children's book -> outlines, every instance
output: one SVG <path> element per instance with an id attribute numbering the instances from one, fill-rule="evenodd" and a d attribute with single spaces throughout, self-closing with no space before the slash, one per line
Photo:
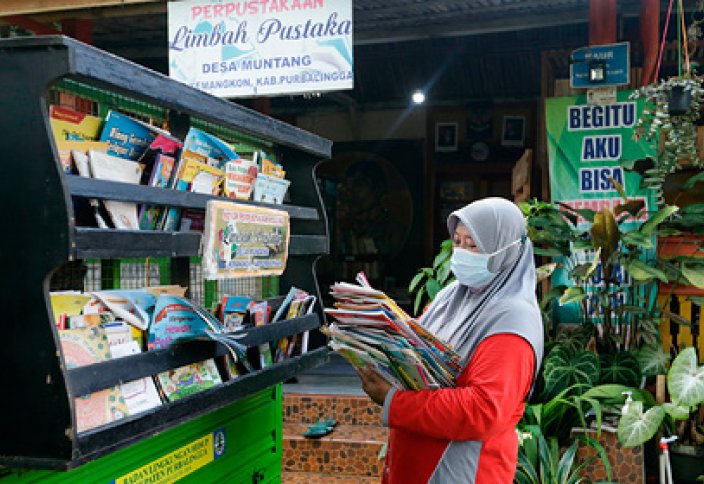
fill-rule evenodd
<path id="1" fill-rule="evenodd" d="M 182 340 L 207 338 L 206 331 L 220 331 L 220 324 L 213 316 L 210 320 L 204 317 L 203 310 L 199 311 L 192 302 L 185 298 L 166 294 L 162 294 L 157 298 L 153 320 L 149 326 L 148 337 L 148 349 L 152 350 L 165 348 L 177 341 Z"/>
<path id="2" fill-rule="evenodd" d="M 259 174 L 254 181 L 254 186 L 253 199 L 258 202 L 277 204 L 282 204 L 283 202 L 290 184 L 290 181 L 282 178 L 275 177 L 271 175 Z"/>
<path id="3" fill-rule="evenodd" d="M 79 170 L 73 152 L 79 152 L 86 156 L 89 150 L 107 153 L 107 143 L 98 141 L 89 141 L 64 139 L 66 140 L 57 140 L 56 145 L 60 161 L 65 173 L 69 174 L 74 173 L 81 174 Z"/>
<path id="4" fill-rule="evenodd" d="M 238 158 L 238 156 L 229 144 L 218 138 L 210 134 L 196 128 L 190 128 L 188 133 L 184 142 L 184 152 L 190 152 L 204 157 L 206 163 L 219 169 L 223 169 L 226 162 Z"/>
<path id="5" fill-rule="evenodd" d="M 65 361 L 68 368 L 75 368 L 101 362 L 111 359 L 110 349 L 105 332 L 99 325 L 85 328 L 71 329 L 59 331 L 60 342 Z M 122 418 L 128 414 L 128 410 L 118 387 L 114 387 L 83 396 L 75 399 L 77 431 L 82 432 L 111 422 Z"/>
<path id="6" fill-rule="evenodd" d="M 57 143 L 68 139 L 89 140 L 97 140 L 100 134 L 103 122 L 102 118 L 94 116 L 71 109 L 67 107 L 52 105 L 50 108 L 50 123 L 55 139 Z"/>
<path id="7" fill-rule="evenodd" d="M 195 363 L 161 373 L 157 375 L 157 380 L 162 391 L 165 397 L 168 401 L 174 401 L 180 399 L 197 392 L 211 388 L 223 382 L 213 359 L 209 359 L 205 361 Z"/>
<path id="8" fill-rule="evenodd" d="M 165 134 L 169 136 L 165 131 L 138 120 L 115 111 L 110 111 L 106 117 L 105 124 L 101 133 L 100 140 L 108 143 L 108 154 L 133 161 L 137 161 L 154 140 L 158 134 Z"/>
<path id="9" fill-rule="evenodd" d="M 223 324 L 223 332 L 232 332 L 241 328 L 244 323 L 244 319 L 248 309 L 252 306 L 253 302 L 251 298 L 242 296 L 232 296 L 224 295 L 220 306 L 221 316 L 221 320 Z"/>
<path id="10" fill-rule="evenodd" d="M 225 177 L 223 191 L 226 197 L 246 200 L 250 199 L 255 180 L 258 173 L 258 167 L 256 159 L 239 158 L 239 159 L 227 161 L 225 164 Z"/>
<path id="11" fill-rule="evenodd" d="M 218 195 L 224 175 L 223 171 L 207 164 L 193 159 L 186 159 L 182 158 L 179 165 L 179 172 L 173 185 L 176 190 Z M 182 222 L 182 212 L 180 208 L 171 207 L 167 212 L 165 221 L 163 225 L 163 230 L 168 231 L 175 231 L 179 229 L 187 231 L 191 228 L 193 221 L 199 218 L 204 221 L 204 212 L 193 210 L 183 211 L 184 219 L 188 220 L 184 226 Z M 200 225 L 202 229 L 203 222 L 201 220 Z"/>
<path id="12" fill-rule="evenodd" d="M 120 385 L 120 391 L 131 416 L 161 405 L 162 402 L 152 377 L 144 377 L 137 380 L 131 381 Z M 141 353 L 141 349 L 138 343 L 134 341 L 127 341 L 123 343 L 110 343 L 110 350 L 113 359 Z"/>
<path id="13" fill-rule="evenodd" d="M 151 176 L 147 183 L 149 186 L 163 188 L 167 188 L 173 171 L 175 160 L 173 157 L 167 155 L 159 154 L 156 158 L 152 169 Z M 139 220 L 139 228 L 142 230 L 157 230 L 161 214 L 164 210 L 161 206 L 140 205 Z"/>
<path id="14" fill-rule="evenodd" d="M 71 291 L 50 292 L 50 302 L 55 323 L 59 323 L 59 321 L 65 318 L 80 315 L 85 304 L 90 300 L 90 296 L 85 295 L 79 292 Z M 66 329 L 64 326 L 58 329 Z"/>
<path id="15" fill-rule="evenodd" d="M 94 178 L 135 184 L 139 184 L 142 172 L 141 167 L 135 162 L 91 150 L 89 153 L 89 160 L 91 172 Z M 135 203 L 108 200 L 104 200 L 104 204 L 116 229 L 124 229 L 139 230 L 139 223 L 137 217 L 137 208 Z"/>
<path id="16" fill-rule="evenodd" d="M 92 178 L 88 154 L 82 151 L 74 150 L 71 153 L 71 157 L 76 167 L 78 174 L 83 177 Z M 102 206 L 99 200 L 95 199 L 89 199 L 89 204 L 92 210 L 93 215 L 98 227 L 103 229 L 110 228 L 106 220 L 110 218 L 103 204 Z"/>
<path id="17" fill-rule="evenodd" d="M 110 290 L 98 291 L 91 293 L 95 300 L 89 302 L 84 309 L 84 314 L 93 314 L 102 312 L 102 307 L 106 308 L 118 318 L 141 330 L 147 330 L 155 309 L 156 299 L 154 295 L 144 290 L 130 290 L 121 289 L 117 290 Z"/>
<path id="18" fill-rule="evenodd" d="M 158 134 L 141 156 L 138 162 L 143 168 L 143 174 L 140 183 L 148 186 L 153 176 L 153 172 L 160 155 L 168 156 L 175 159 L 180 152 L 182 145 L 181 141 L 169 135 L 163 134 Z M 168 178 L 167 185 L 170 181 L 171 177 Z"/>

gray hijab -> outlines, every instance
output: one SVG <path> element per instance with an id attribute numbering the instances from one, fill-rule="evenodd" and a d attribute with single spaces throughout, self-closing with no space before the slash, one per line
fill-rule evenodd
<path id="1" fill-rule="evenodd" d="M 463 366 L 467 365 L 480 341 L 493 334 L 508 333 L 519 335 L 532 345 L 535 355 L 535 375 L 537 375 L 543 353 L 543 329 L 542 320 L 535 294 L 536 279 L 532 245 L 527 236 L 526 223 L 520 210 L 514 203 L 502 198 L 487 198 L 474 202 L 450 214 L 447 223 L 451 237 L 458 223 L 462 223 L 468 230 L 481 253 L 493 253 L 518 240 L 523 241 L 491 257 L 488 266 L 494 277 L 480 288 L 471 289 L 455 281 L 438 293 L 432 304 L 418 321 L 443 340 L 451 344 L 463 359 Z"/>

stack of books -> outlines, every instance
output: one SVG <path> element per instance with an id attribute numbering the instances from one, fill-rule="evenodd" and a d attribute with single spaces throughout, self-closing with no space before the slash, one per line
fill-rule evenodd
<path id="1" fill-rule="evenodd" d="M 321 330 L 331 339 L 328 345 L 358 369 L 370 365 L 382 376 L 397 388 L 415 390 L 454 387 L 454 381 L 461 371 L 459 355 L 450 347 L 421 326 L 384 293 L 371 287 L 363 273 L 356 276 L 357 284 L 340 282 L 333 285 L 330 292 L 335 301 L 333 308 L 326 308 L 325 313 L 335 321 Z"/>

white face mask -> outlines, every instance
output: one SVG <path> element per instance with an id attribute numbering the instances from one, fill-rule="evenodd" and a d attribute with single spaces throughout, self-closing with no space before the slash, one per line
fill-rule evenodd
<path id="1" fill-rule="evenodd" d="M 459 247 L 454 248 L 451 260 L 451 270 L 460 283 L 471 288 L 476 288 L 485 284 L 496 275 L 488 269 L 488 265 L 490 258 L 523 241 L 523 237 L 502 248 L 489 254 L 473 252 Z"/>

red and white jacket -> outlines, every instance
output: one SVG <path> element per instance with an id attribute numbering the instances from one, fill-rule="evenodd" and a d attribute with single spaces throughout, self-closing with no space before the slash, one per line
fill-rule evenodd
<path id="1" fill-rule="evenodd" d="M 469 363 L 456 381 L 456 388 L 415 391 L 390 390 L 385 399 L 382 422 L 391 428 L 382 482 L 389 484 L 438 483 L 445 484 L 493 484 L 512 483 L 515 473 L 518 445 L 515 427 L 523 414 L 525 400 L 531 388 L 534 376 L 535 354 L 529 342 L 517 334 L 501 333 L 487 337 L 479 343 Z"/>

